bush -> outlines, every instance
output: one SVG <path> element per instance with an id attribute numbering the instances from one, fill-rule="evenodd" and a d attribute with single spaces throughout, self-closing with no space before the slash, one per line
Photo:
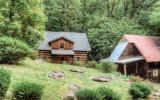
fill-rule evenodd
<path id="1" fill-rule="evenodd" d="M 78 100 L 102 100 L 98 98 L 100 98 L 100 94 L 96 93 L 94 90 L 90 89 L 81 89 L 83 90 L 78 90 L 80 91 L 76 92 L 76 96 Z"/>
<path id="2" fill-rule="evenodd" d="M 131 83 L 130 94 L 132 95 L 133 99 L 144 98 L 145 98 L 149 95 L 150 95 L 152 90 L 150 86 L 142 83 L 136 82 L 132 84 Z"/>
<path id="3" fill-rule="evenodd" d="M 84 67 L 83 66 L 85 65 L 79 61 L 75 61 L 74 64 L 76 66 Z"/>
<path id="4" fill-rule="evenodd" d="M 9 63 L 11 64 L 16 63 L 21 60 L 25 58 L 31 51 L 31 50 L 28 46 L 28 45 L 16 39 L 10 37 L 6 37 L 2 36 L 1 38 L 0 36 L 0 49 L 1 47 L 0 52 L 0 63 Z"/>
<path id="5" fill-rule="evenodd" d="M 117 67 L 114 63 L 110 62 L 101 62 L 100 67 L 101 70 L 108 73 L 113 72 L 115 72 L 117 69 Z"/>
<path id="6" fill-rule="evenodd" d="M 43 86 L 40 85 L 35 83 L 27 82 L 23 81 L 21 82 L 16 84 L 13 91 L 13 98 L 17 100 L 40 100 L 41 96 L 43 93 Z"/>
<path id="7" fill-rule="evenodd" d="M 30 59 L 34 60 L 38 59 L 38 52 L 36 51 L 32 51 L 29 56 L 29 58 L 32 58 Z"/>
<path id="8" fill-rule="evenodd" d="M 115 92 L 108 88 L 104 87 L 100 87 L 96 89 L 85 89 L 81 90 L 76 93 L 76 96 L 78 100 L 121 100 L 120 94 L 119 96 L 116 92 Z"/>
<path id="9" fill-rule="evenodd" d="M 112 90 L 108 88 L 104 87 L 101 87 L 97 89 L 96 88 L 97 94 L 98 92 L 101 96 L 101 100 L 121 100 L 121 98 L 119 94 L 118 94 Z"/>
<path id="10" fill-rule="evenodd" d="M 97 68 L 97 62 L 95 61 L 89 61 L 88 63 L 87 61 L 86 67 L 91 68 Z"/>
<path id="11" fill-rule="evenodd" d="M 138 76 L 134 76 L 132 75 L 128 78 L 133 82 L 142 82 L 144 79 Z"/>
<path id="12" fill-rule="evenodd" d="M 0 68 L 0 97 L 4 97 L 4 95 L 5 95 L 11 81 L 11 76 L 10 72 L 2 68 Z"/>

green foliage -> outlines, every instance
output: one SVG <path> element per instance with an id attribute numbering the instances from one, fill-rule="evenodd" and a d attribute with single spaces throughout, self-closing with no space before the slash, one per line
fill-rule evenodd
<path id="1" fill-rule="evenodd" d="M 22 81 L 22 82 L 16 84 L 13 91 L 13 98 L 15 98 L 17 100 L 40 100 L 41 98 L 42 93 L 43 95 L 43 86 L 40 85 L 35 83 Z"/>
<path id="2" fill-rule="evenodd" d="M 152 35 L 156 35 L 160 34 L 159 29 L 160 31 L 159 24 L 160 20 L 159 19 L 159 6 L 159 0 L 45 0 L 45 9 L 46 14 L 48 17 L 48 21 L 46 25 L 46 29 L 52 31 L 71 31 L 84 32 L 88 33 L 89 41 L 91 45 L 92 49 L 92 51 L 89 57 L 92 60 L 98 60 L 110 55 L 110 54 L 115 47 L 118 42 L 123 34 L 138 34 L 142 35 L 147 34 Z"/>
<path id="3" fill-rule="evenodd" d="M 0 68 L 0 98 L 4 97 L 6 93 L 8 88 L 11 81 L 11 73 L 8 71 L 2 68 Z"/>
<path id="4" fill-rule="evenodd" d="M 101 62 L 100 69 L 105 72 L 107 73 L 114 72 L 117 70 L 117 67 L 114 63 L 110 62 Z"/>
<path id="5" fill-rule="evenodd" d="M 83 63 L 79 61 L 75 61 L 74 64 L 76 66 L 84 67 L 83 66 L 85 65 Z"/>
<path id="6" fill-rule="evenodd" d="M 76 92 L 76 96 L 78 99 L 79 100 L 121 100 L 121 96 L 112 90 L 108 88 L 104 87 L 98 87 L 100 88 L 92 89 L 86 89 L 78 90 L 80 91 Z"/>
<path id="7" fill-rule="evenodd" d="M 145 98 L 149 95 L 151 94 L 152 90 L 150 86 L 142 83 L 136 82 L 134 83 L 132 83 L 131 86 L 130 91 L 129 91 L 133 98 L 136 99 L 141 98 Z"/>
<path id="8" fill-rule="evenodd" d="M 134 76 L 132 75 L 128 78 L 133 82 L 142 82 L 144 79 L 139 76 Z"/>
<path id="9" fill-rule="evenodd" d="M 10 37 L 6 37 L 2 36 L 1 38 L 0 36 L 0 49 L 1 47 L 0 52 L 0 63 L 13 63 L 11 64 L 16 63 L 19 61 L 23 59 L 30 54 L 31 50 L 28 46 L 29 45 L 27 45 L 21 41 L 20 41 L 15 38 L 15 39 Z"/>
<path id="10" fill-rule="evenodd" d="M 88 61 L 86 65 L 86 67 L 91 68 L 97 68 L 98 63 L 95 61 Z"/>
<path id="11" fill-rule="evenodd" d="M 83 90 L 78 90 L 80 91 L 76 92 L 76 96 L 78 99 L 79 100 L 102 100 L 100 98 L 100 94 L 97 94 L 94 90 L 90 89 L 81 89 Z"/>
<path id="12" fill-rule="evenodd" d="M 101 100 L 121 100 L 121 96 L 112 90 L 113 90 L 105 87 L 100 87 L 96 89 L 96 91 L 97 93 L 100 93 L 102 99 Z M 100 99 L 99 99 L 100 100 Z"/>
<path id="13" fill-rule="evenodd" d="M 20 39 L 27 43 L 30 47 L 37 47 L 39 42 L 39 40 L 41 40 L 43 36 L 44 32 L 46 18 L 43 11 L 43 0 L 6 0 L 0 0 L 0 9 L 1 7 L 0 14 L 0 35 L 4 35 L 12 37 L 15 37 Z"/>

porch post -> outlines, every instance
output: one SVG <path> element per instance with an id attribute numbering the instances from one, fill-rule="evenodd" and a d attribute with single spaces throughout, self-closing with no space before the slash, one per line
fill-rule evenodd
<path id="1" fill-rule="evenodd" d="M 136 61 L 136 75 L 138 75 L 138 63 Z"/>
<path id="2" fill-rule="evenodd" d="M 127 74 L 126 66 L 127 68 L 127 66 L 124 62 L 124 67 L 123 65 L 124 70 L 124 74 L 126 77 Z"/>
<path id="3" fill-rule="evenodd" d="M 148 80 L 148 63 L 146 63 L 146 68 L 147 78 Z"/>

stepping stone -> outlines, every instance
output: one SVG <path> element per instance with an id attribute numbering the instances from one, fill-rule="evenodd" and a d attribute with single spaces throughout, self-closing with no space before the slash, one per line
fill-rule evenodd
<path id="1" fill-rule="evenodd" d="M 70 69 L 71 72 L 83 73 L 86 72 L 80 69 Z"/>
<path id="2" fill-rule="evenodd" d="M 50 78 L 59 79 L 63 77 L 64 77 L 64 72 L 62 71 L 57 70 L 49 72 L 49 75 L 48 75 Z"/>
<path id="3" fill-rule="evenodd" d="M 113 80 L 112 77 L 106 76 L 99 76 L 97 77 L 93 77 L 92 79 L 93 81 L 102 82 L 109 82 Z"/>

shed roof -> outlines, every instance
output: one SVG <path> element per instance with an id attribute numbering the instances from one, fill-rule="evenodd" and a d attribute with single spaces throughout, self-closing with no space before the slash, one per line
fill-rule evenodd
<path id="1" fill-rule="evenodd" d="M 160 60 L 160 37 L 151 36 L 147 36 L 133 35 L 124 35 L 123 38 L 124 38 L 130 43 L 134 43 L 137 48 L 143 56 L 146 61 L 149 62 L 159 62 Z"/>
<path id="2" fill-rule="evenodd" d="M 125 64 L 134 62 L 144 60 L 143 56 L 133 56 L 135 57 L 131 57 L 124 59 L 116 61 L 115 62 L 115 63 L 120 64 Z"/>
<path id="3" fill-rule="evenodd" d="M 39 50 L 51 50 L 51 47 L 49 46 L 49 42 L 56 39 L 63 37 L 67 39 L 69 39 L 69 40 L 74 42 L 73 50 L 78 51 L 91 51 L 90 45 L 87 37 L 86 33 L 82 33 L 70 32 L 52 32 L 46 31 L 45 34 L 44 40 L 40 43 Z"/>

